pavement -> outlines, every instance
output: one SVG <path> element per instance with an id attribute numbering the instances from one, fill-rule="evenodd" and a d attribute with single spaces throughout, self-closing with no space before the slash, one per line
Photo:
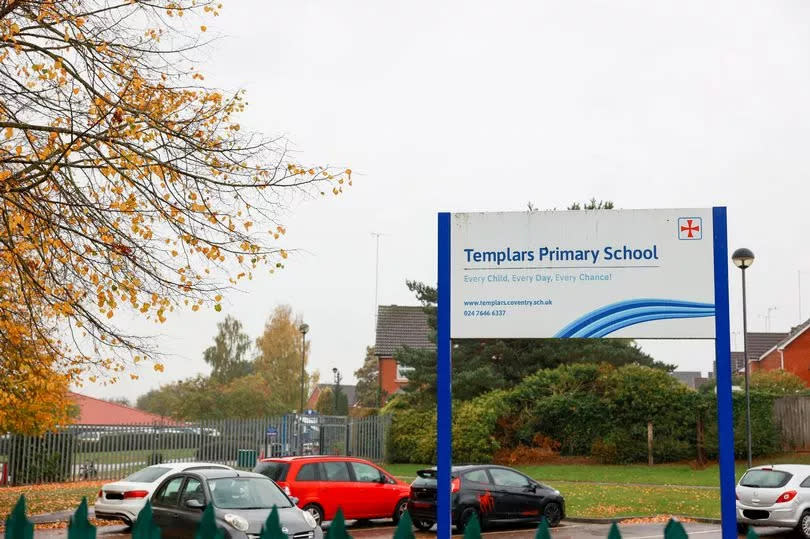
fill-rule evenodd
<path id="1" fill-rule="evenodd" d="M 596 538 L 607 539 L 611 524 L 580 522 L 564 522 L 559 526 L 551 530 L 552 537 L 558 539 Z M 395 528 L 390 525 L 381 525 L 374 523 L 363 526 L 349 523 L 346 528 L 350 535 L 357 539 L 389 539 L 393 537 Z M 624 539 L 663 539 L 664 524 L 640 524 L 618 525 Z M 494 539 L 534 539 L 536 527 L 532 526 L 517 527 L 513 526 L 492 528 L 481 535 Z M 684 526 L 690 538 L 701 539 L 720 539 L 722 536 L 719 524 L 688 523 Z M 105 526 L 97 528 L 97 537 L 114 538 L 131 538 L 130 530 L 123 526 Z M 769 537 L 774 539 L 793 537 L 789 530 L 770 528 L 758 528 L 754 530 L 762 537 Z M 60 538 L 67 537 L 67 529 L 57 530 L 37 530 L 36 537 Z M 418 539 L 436 538 L 435 532 L 414 532 Z M 453 537 L 462 537 L 460 534 Z"/>

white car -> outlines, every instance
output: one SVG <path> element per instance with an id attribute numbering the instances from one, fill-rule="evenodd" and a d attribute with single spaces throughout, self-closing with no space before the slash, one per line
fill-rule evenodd
<path id="1" fill-rule="evenodd" d="M 736 488 L 737 521 L 739 526 L 760 526 L 794 528 L 802 538 L 810 539 L 810 465 L 775 465 L 751 468 L 744 474 Z"/>
<path id="2" fill-rule="evenodd" d="M 129 526 L 133 525 L 139 513 L 160 483 L 162 479 L 171 474 L 190 470 L 207 469 L 231 470 L 232 468 L 226 465 L 197 462 L 180 462 L 159 464 L 146 467 L 119 481 L 103 485 L 99 493 L 94 506 L 95 518 L 102 520 L 122 520 Z"/>

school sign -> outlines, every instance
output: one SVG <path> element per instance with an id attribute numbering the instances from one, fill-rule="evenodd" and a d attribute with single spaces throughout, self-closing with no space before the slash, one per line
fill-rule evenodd
<path id="1" fill-rule="evenodd" d="M 449 511 L 451 386 L 450 373 L 451 338 L 569 338 L 716 339 L 723 523 L 723 538 L 736 537 L 728 309 L 728 265 L 725 208 L 696 209 L 618 210 L 439 214 L 438 397 L 438 459 L 440 484 L 448 483 L 447 489 L 439 488 L 439 537 L 450 537 Z"/>

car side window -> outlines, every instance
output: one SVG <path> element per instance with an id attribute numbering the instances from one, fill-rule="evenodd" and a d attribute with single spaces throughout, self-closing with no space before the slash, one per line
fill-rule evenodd
<path id="1" fill-rule="evenodd" d="M 302 466 L 299 470 L 296 476 L 295 481 L 319 481 L 319 476 L 318 469 L 319 465 L 316 463 L 310 463 Z"/>
<path id="2" fill-rule="evenodd" d="M 178 503 L 179 493 L 185 477 L 181 476 L 180 477 L 176 477 L 163 486 L 154 496 L 152 502 L 154 505 L 167 506 L 176 506 Z"/>
<path id="3" fill-rule="evenodd" d="M 479 469 L 463 474 L 463 480 L 482 484 L 490 484 L 490 481 L 485 469 Z"/>
<path id="4" fill-rule="evenodd" d="M 489 471 L 494 484 L 498 486 L 513 487 L 526 487 L 530 484 L 528 479 L 524 476 L 511 470 L 499 468 L 491 468 Z"/>
<path id="5" fill-rule="evenodd" d="M 352 462 L 351 465 L 354 471 L 355 481 L 367 483 L 373 483 L 380 482 L 381 474 L 379 470 L 367 464 L 362 463 Z"/>
<path id="6" fill-rule="evenodd" d="M 346 462 L 322 462 L 323 469 L 325 476 L 321 479 L 328 481 L 350 481 L 350 477 L 348 467 Z"/>
<path id="7" fill-rule="evenodd" d="M 810 488 L 810 476 L 808 476 L 800 485 L 800 487 L 805 488 Z"/>
<path id="8" fill-rule="evenodd" d="M 201 482 L 197 479 L 193 478 L 189 478 L 180 497 L 180 503 L 181 507 L 185 507 L 188 501 L 193 499 L 198 501 L 204 505 L 205 503 L 205 494 Z"/>

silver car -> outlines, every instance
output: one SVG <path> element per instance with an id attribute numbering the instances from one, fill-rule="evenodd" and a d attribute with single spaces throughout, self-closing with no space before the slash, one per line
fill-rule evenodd
<path id="1" fill-rule="evenodd" d="M 774 465 L 751 468 L 744 474 L 736 488 L 737 503 L 736 501 L 738 527 L 750 526 L 761 526 L 793 528 L 804 538 L 810 539 L 810 465 Z"/>

